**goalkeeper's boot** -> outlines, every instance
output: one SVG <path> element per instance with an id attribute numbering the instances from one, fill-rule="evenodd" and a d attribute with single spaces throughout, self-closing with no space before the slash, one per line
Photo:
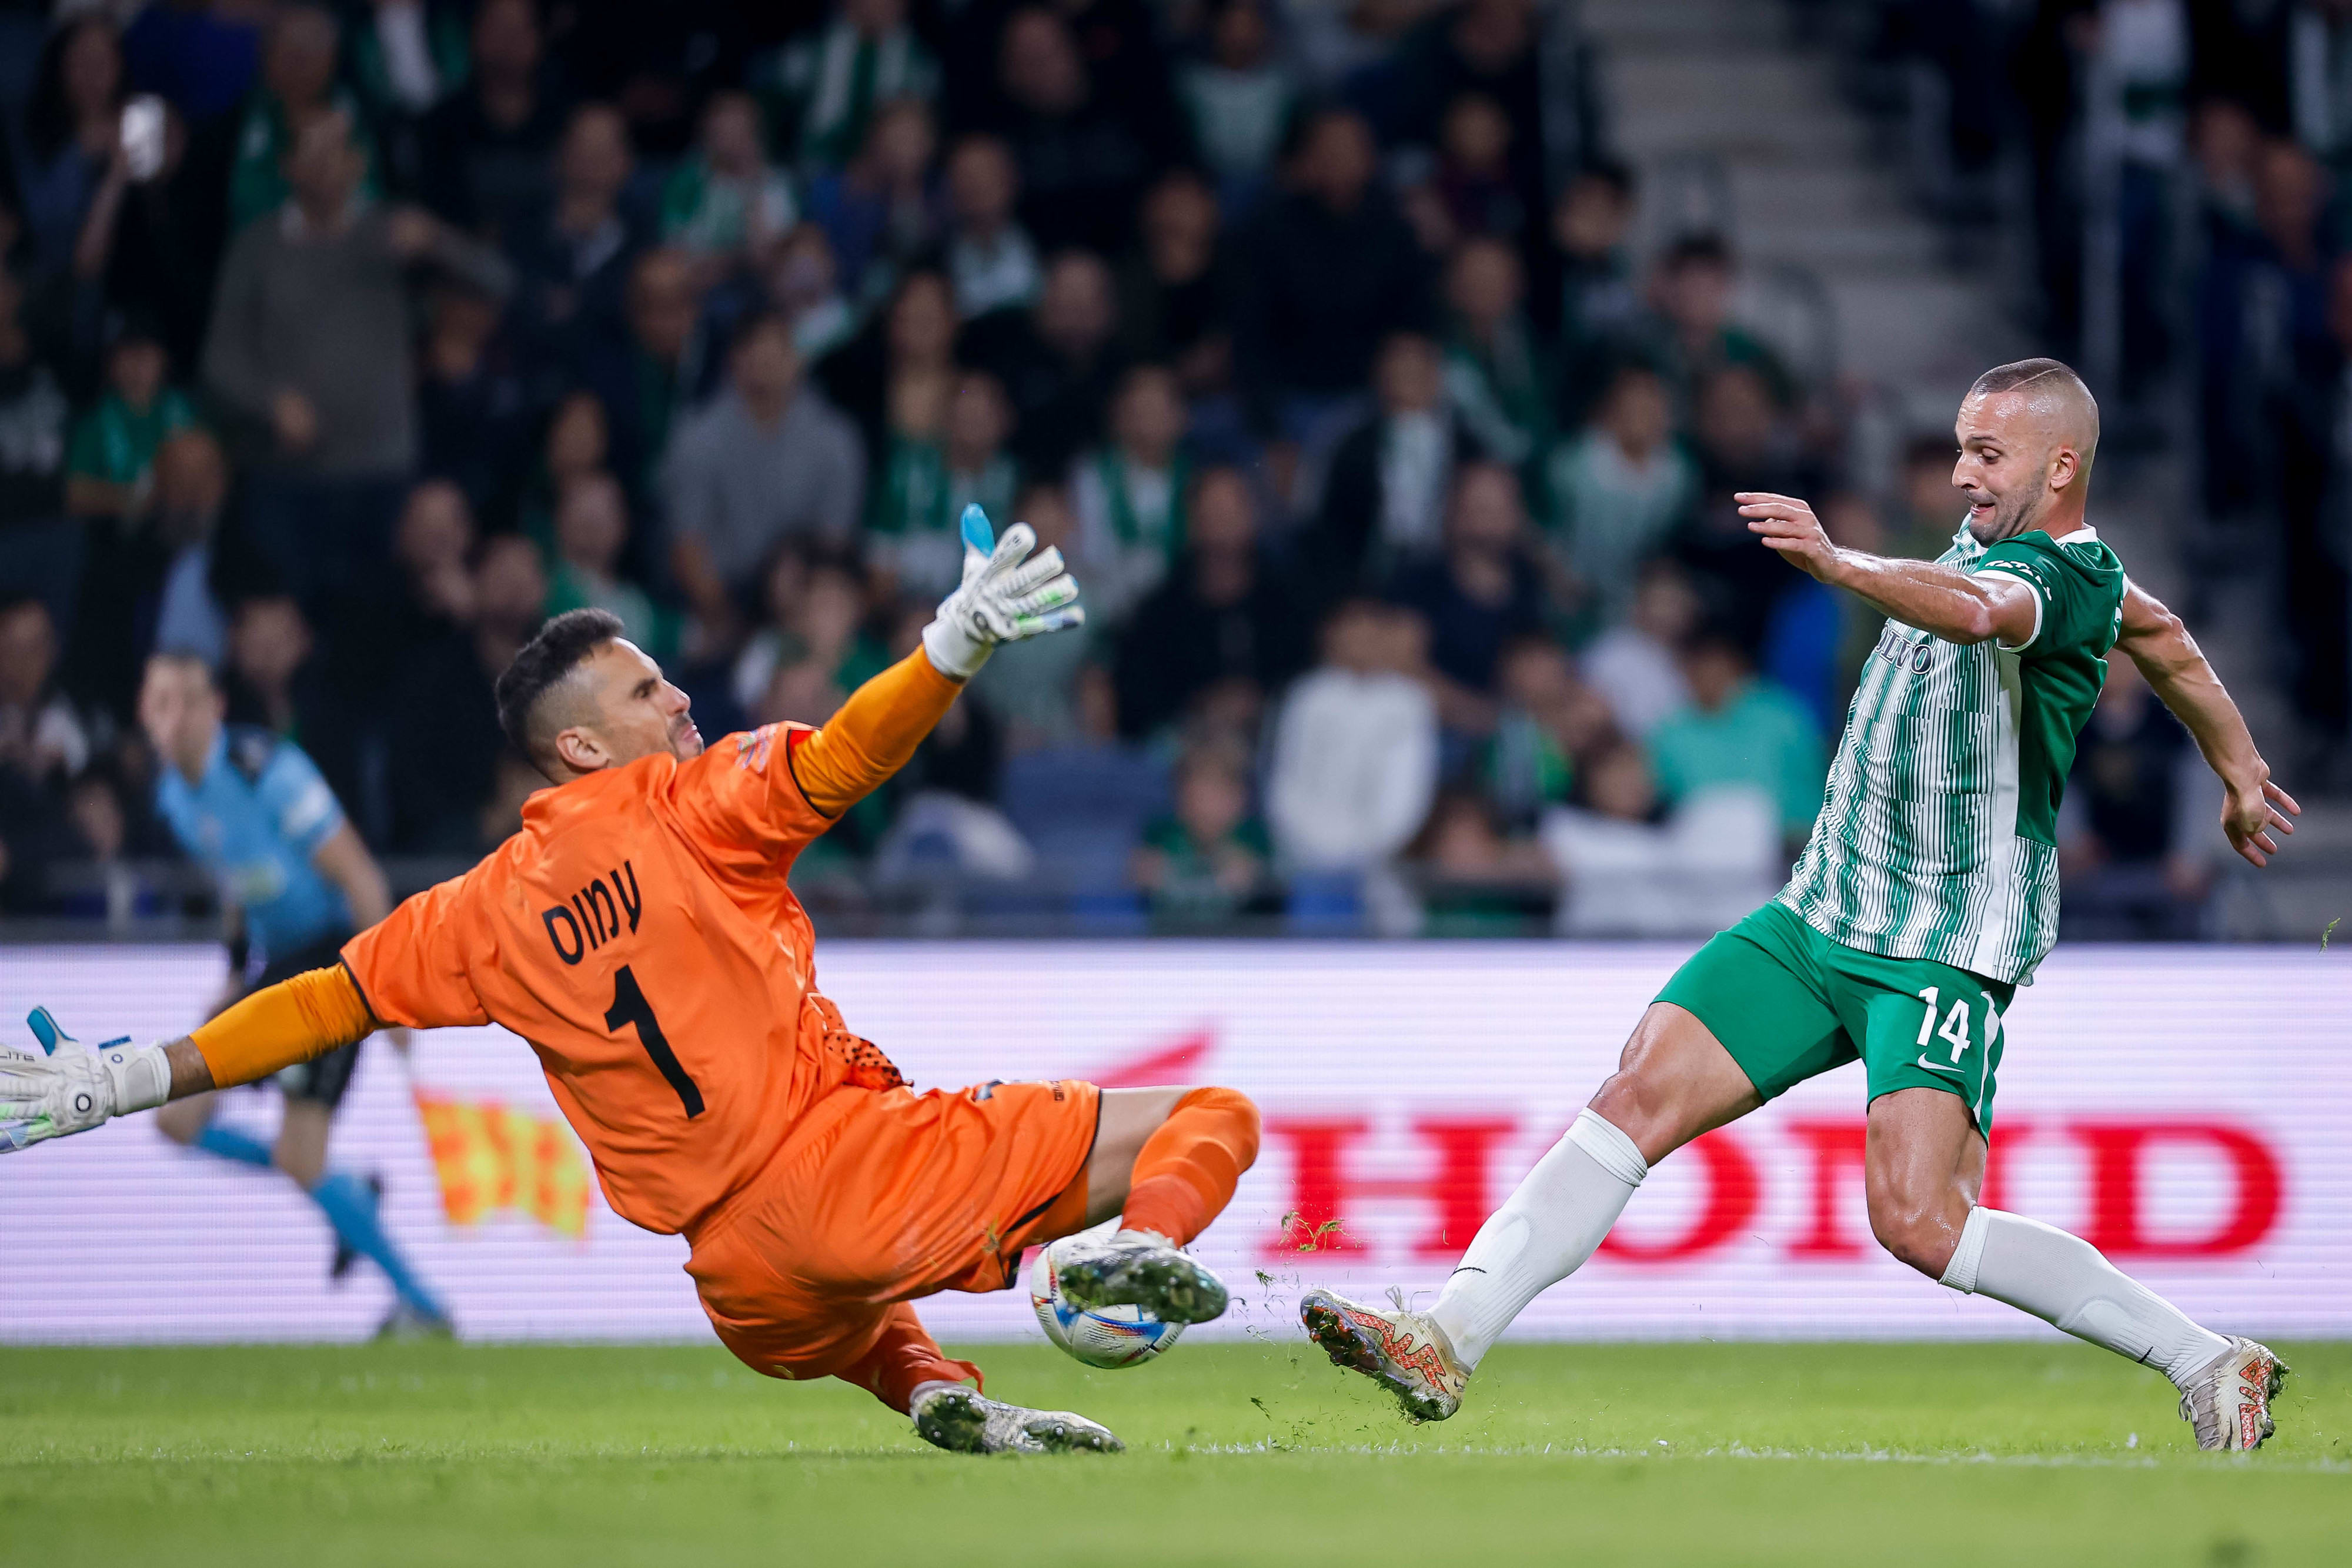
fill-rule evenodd
<path id="1" fill-rule="evenodd" d="M 1088 1310 L 1116 1305 L 1131 1305 L 1164 1322 L 1195 1323 L 1212 1321 L 1225 1312 L 1229 1292 L 1217 1276 L 1156 1232 L 1121 1229 L 1105 1237 L 1076 1235 L 1057 1242 L 1055 1255 L 1058 1281 L 1063 1294 L 1073 1305 Z"/>
<path id="2" fill-rule="evenodd" d="M 1301 1296 L 1298 1312 L 1310 1338 L 1338 1365 L 1368 1376 L 1396 1396 L 1407 1417 L 1417 1422 L 1444 1420 L 1457 1412 L 1470 1370 L 1462 1364 L 1443 1330 L 1425 1313 L 1402 1309 L 1386 1311 L 1360 1304 L 1319 1288 Z"/>
<path id="3" fill-rule="evenodd" d="M 2233 1338 L 2229 1350 L 2192 1375 L 2180 1396 L 2180 1415 L 2192 1424 L 2200 1449 L 2210 1451 L 2255 1449 L 2275 1431 L 2269 1406 L 2283 1387 L 2290 1370 L 2268 1347 L 2244 1338 Z"/>
<path id="4" fill-rule="evenodd" d="M 1107 1428 L 1073 1413 L 1039 1411 L 992 1400 L 966 1385 L 940 1384 L 918 1391 L 910 1409 L 918 1434 L 936 1447 L 956 1452 L 981 1454 L 1006 1453 L 1122 1452 L 1125 1445 Z"/>

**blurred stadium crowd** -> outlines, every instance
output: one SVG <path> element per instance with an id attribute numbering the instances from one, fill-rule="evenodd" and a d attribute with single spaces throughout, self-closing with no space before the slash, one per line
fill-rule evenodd
<path id="1" fill-rule="evenodd" d="M 1671 228 L 1637 255 L 1638 181 L 1617 161 L 1575 11 L 1524 0 L 840 0 L 829 9 L 680 0 L 656 6 L 513 0 L 136 0 L 0 11 L 24 57 L 0 104 L 0 913 L 121 920 L 184 908 L 136 707 L 147 653 L 188 649 L 215 664 L 232 718 L 298 741 L 380 853 L 452 869 L 503 839 L 537 779 L 499 737 L 490 683 L 543 616 L 582 603 L 611 608 L 691 694 L 705 734 L 779 719 L 820 723 L 858 682 L 906 650 L 958 571 L 955 519 L 971 500 L 1061 546 L 1087 591 L 1087 630 L 1002 653 L 905 774 L 803 858 L 794 883 L 851 929 L 862 912 L 970 906 L 1087 927 L 1660 933 L 1707 930 L 1767 897 L 1809 824 L 1871 619 L 1752 545 L 1727 497 L 1747 488 L 1808 496 L 1845 542 L 1932 557 L 1956 527 L 1948 429 L 1918 431 L 1891 474 L 1851 471 L 1846 386 L 1734 316 L 1742 263 L 1727 235 Z M 2206 446 L 2262 458 L 2206 466 L 2207 506 L 2286 541 L 2305 722 L 2341 734 L 2345 706 L 2343 548 L 2328 520 L 2345 465 L 2352 271 L 2337 268 L 2331 171 L 2352 149 L 2352 8 L 2296 1 L 2001 5 L 1876 5 L 1867 47 L 1948 85 L 1932 138 L 1948 202 L 1963 208 L 1990 154 L 1981 104 L 2031 103 L 2047 340 L 2060 352 L 2110 356 L 2120 404 L 2193 366 Z M 2190 935 L 2211 863 L 2185 846 L 2210 818 L 2187 739 L 2118 664 L 2070 795 L 2070 844 L 2094 935 Z M 2123 225 L 2106 349 L 2083 314 L 2084 169 Z"/>

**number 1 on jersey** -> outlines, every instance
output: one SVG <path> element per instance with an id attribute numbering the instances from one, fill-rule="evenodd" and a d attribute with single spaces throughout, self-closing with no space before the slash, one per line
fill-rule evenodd
<path id="1" fill-rule="evenodd" d="M 705 1110 L 701 1092 L 674 1053 L 651 1007 L 628 966 L 623 966 L 614 976 L 614 1000 L 604 1019 L 608 1030 L 617 1033 L 625 1025 L 635 1025 L 641 1045 L 677 1095 L 688 1119 L 698 1116 Z"/>

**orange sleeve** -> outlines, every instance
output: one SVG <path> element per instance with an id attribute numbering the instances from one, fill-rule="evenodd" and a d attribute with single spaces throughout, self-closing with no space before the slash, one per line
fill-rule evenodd
<path id="1" fill-rule="evenodd" d="M 790 767 L 806 799 L 819 812 L 835 818 L 906 765 L 921 742 L 953 704 L 962 685 L 938 672 L 919 647 L 902 661 L 862 685 L 823 727 L 790 747 Z"/>
<path id="2" fill-rule="evenodd" d="M 342 959 L 369 1012 L 383 1023 L 421 1028 L 474 1026 L 489 1021 L 467 972 L 467 959 L 473 926 L 469 901 L 478 889 L 493 897 L 496 883 L 488 882 L 499 862 L 495 856 L 463 875 L 434 886 L 403 902 L 383 921 L 355 937 L 342 948 Z"/>
<path id="3" fill-rule="evenodd" d="M 288 1066 L 310 1060 L 367 1037 L 377 1026 L 349 972 L 340 964 L 298 975 L 245 998 L 194 1030 L 190 1037 L 205 1061 L 215 1086 L 225 1088 L 257 1081 Z"/>

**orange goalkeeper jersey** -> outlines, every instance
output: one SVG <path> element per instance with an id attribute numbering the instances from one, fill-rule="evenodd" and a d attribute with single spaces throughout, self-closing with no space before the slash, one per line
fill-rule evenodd
<path id="1" fill-rule="evenodd" d="M 784 881 L 798 851 L 832 825 L 801 789 L 790 757 L 816 733 L 797 726 L 772 726 L 725 737 L 688 762 L 660 754 L 537 793 L 524 805 L 522 830 L 467 873 L 417 894 L 346 946 L 343 958 L 377 1020 L 422 1028 L 500 1023 L 532 1045 L 566 1118 L 589 1148 L 614 1212 L 655 1232 L 680 1232 L 757 1173 L 815 1098 L 845 1081 L 878 1087 L 898 1081 L 881 1054 L 846 1031 L 836 1009 L 815 990 L 810 921 Z"/>

